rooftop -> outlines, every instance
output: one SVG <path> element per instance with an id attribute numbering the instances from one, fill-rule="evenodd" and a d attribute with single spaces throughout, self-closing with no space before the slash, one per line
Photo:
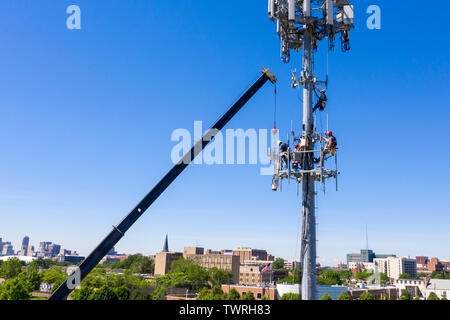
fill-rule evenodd
<path id="1" fill-rule="evenodd" d="M 450 290 L 450 279 L 430 279 L 430 283 L 428 284 L 427 289 L 436 290 Z"/>

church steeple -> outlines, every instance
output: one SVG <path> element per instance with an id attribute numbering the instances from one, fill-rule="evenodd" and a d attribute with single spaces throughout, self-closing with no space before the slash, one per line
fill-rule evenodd
<path id="1" fill-rule="evenodd" d="M 166 234 L 165 243 L 164 241 L 163 251 L 161 252 L 169 252 L 168 243 L 168 235 Z"/>

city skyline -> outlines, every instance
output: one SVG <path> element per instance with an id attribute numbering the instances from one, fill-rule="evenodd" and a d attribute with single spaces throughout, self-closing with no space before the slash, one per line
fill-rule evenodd
<path id="1" fill-rule="evenodd" d="M 199 245 L 199 241 L 192 244 L 185 244 L 179 247 L 172 248 L 172 244 L 169 248 L 169 252 L 183 252 L 184 248 L 189 247 L 196 247 L 213 250 L 232 250 L 240 248 L 248 248 L 261 250 L 265 250 L 269 254 L 273 255 L 275 259 L 280 257 L 286 261 L 299 261 L 288 257 L 285 257 L 275 254 L 264 248 L 244 246 L 230 247 L 225 246 L 217 247 Z M 168 239 L 168 234 L 165 234 L 165 238 L 164 238 L 160 248 L 152 252 L 138 252 L 131 250 L 123 250 L 117 249 L 119 246 L 113 248 L 116 254 L 141 254 L 147 256 L 155 256 L 156 253 L 164 252 L 164 248 Z M 345 255 L 341 259 L 337 258 L 333 261 L 339 261 L 333 264 L 323 263 L 319 262 L 322 267 L 335 267 L 342 263 L 347 264 L 349 253 L 358 254 L 362 251 L 367 251 L 366 247 L 355 250 L 347 250 Z M 392 253 L 395 257 L 404 257 L 406 256 L 412 258 L 420 257 L 437 258 L 443 261 L 450 261 L 449 257 L 443 256 L 424 254 L 404 255 L 406 254 L 398 253 Z M 80 256 L 87 256 L 89 252 L 84 253 L 79 251 L 76 249 L 68 250 L 62 245 L 58 244 L 55 242 L 44 240 L 46 241 L 39 241 L 36 243 L 47 243 L 57 245 L 63 250 L 78 254 Z M 0 235 L 0 239 L 5 243 L 11 242 L 15 254 L 21 255 L 20 249 L 17 251 L 14 242 Z M 33 245 L 32 237 L 26 236 L 30 242 L 28 246 L 32 246 L 36 248 L 34 252 L 35 254 L 39 252 L 40 247 Z M 371 249 L 369 245 L 369 251 L 376 252 L 376 250 Z M 388 255 L 382 254 L 383 257 Z M 21 243 L 21 240 L 16 242 Z"/>
<path id="2" fill-rule="evenodd" d="M 212 3 L 204 1 L 189 3 L 144 2 L 131 4 L 121 1 L 79 1 L 83 19 L 81 30 L 68 30 L 65 24 L 67 3 L 45 0 L 36 2 L 1 1 L 0 6 L 0 36 L 4 44 L 0 54 L 0 88 L 0 134 L 3 138 L 0 150 L 0 233 L 18 249 L 25 232 L 32 239 L 49 239 L 86 256 L 159 180 L 171 166 L 172 134 L 178 128 L 192 129 L 195 119 L 210 125 L 259 74 L 261 67 L 268 67 L 278 77 L 276 121 L 283 138 L 290 130 L 291 120 L 295 120 L 294 129 L 299 132 L 300 106 L 296 90 L 290 88 L 290 70 L 300 66 L 300 54 L 293 54 L 290 66 L 279 61 L 279 42 L 274 35 L 274 26 L 267 18 L 267 4 L 254 0 L 243 2 L 238 12 L 232 3 Z M 330 125 L 339 142 L 339 192 L 329 183 L 326 197 L 318 191 L 318 261 L 324 265 L 335 265 L 344 260 L 346 254 L 365 247 L 365 226 L 369 225 L 370 245 L 375 251 L 413 256 L 427 255 L 449 260 L 448 182 L 450 171 L 443 165 L 435 175 L 425 165 L 420 149 L 425 146 L 439 154 L 436 163 L 448 163 L 450 150 L 444 147 L 450 113 L 449 102 L 450 50 L 444 34 L 427 31 L 422 25 L 433 25 L 436 30 L 444 30 L 450 3 L 444 2 L 441 10 L 425 16 L 418 8 L 419 1 L 413 1 L 407 6 L 397 2 L 382 2 L 382 30 L 368 30 L 366 24 L 368 1 L 361 1 L 355 7 L 355 28 L 351 40 L 352 49 L 347 55 L 335 50 L 329 57 L 328 112 Z M 116 247 L 119 252 L 130 251 L 148 255 L 160 250 L 165 233 L 170 235 L 172 249 L 195 244 L 214 248 L 242 246 L 260 248 L 290 260 L 299 259 L 300 200 L 293 185 L 279 193 L 271 191 L 271 178 L 260 174 L 260 165 L 195 165 L 188 168 L 129 231 Z M 274 89 L 268 86 L 261 90 L 229 124 L 230 129 L 272 129 L 274 120 Z M 327 57 L 323 49 L 316 59 L 316 72 L 322 78 L 326 75 Z M 427 37 L 428 46 L 417 46 L 417 39 Z"/>

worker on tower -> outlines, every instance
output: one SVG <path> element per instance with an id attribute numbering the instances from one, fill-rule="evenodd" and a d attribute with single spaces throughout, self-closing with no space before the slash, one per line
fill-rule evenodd
<path id="1" fill-rule="evenodd" d="M 320 163 L 319 167 L 322 166 L 323 166 L 324 159 L 327 154 L 328 154 L 336 155 L 337 149 L 337 140 L 333 135 L 332 131 L 329 131 L 325 134 L 329 137 L 327 138 L 325 137 L 321 139 L 327 142 L 327 144 L 322 153 L 321 160 L 320 158 Z"/>
<path id="2" fill-rule="evenodd" d="M 313 112 L 315 112 L 318 108 L 321 112 L 322 111 L 325 109 L 327 100 L 326 91 L 325 89 L 322 90 L 318 89 L 314 84 L 313 86 L 316 91 L 314 91 L 319 100 L 315 106 L 314 105 Z M 318 93 L 320 93 L 320 97 L 318 94 Z M 317 93 L 316 92 L 317 90 Z"/>
<path id="3" fill-rule="evenodd" d="M 301 153 L 302 149 L 300 145 L 299 144 L 295 144 L 294 149 L 294 154 L 292 162 L 292 166 L 293 170 L 298 170 L 299 168 L 299 160 L 302 158 L 303 154 Z M 300 163 L 302 162 L 301 160 Z"/>
<path id="4" fill-rule="evenodd" d="M 283 141 L 278 141 L 278 144 L 280 148 L 280 157 L 282 162 L 281 163 L 281 170 L 283 167 L 283 163 L 285 164 L 286 168 L 289 166 L 289 159 L 288 155 L 289 151 L 289 145 L 286 143 L 281 142 Z"/>

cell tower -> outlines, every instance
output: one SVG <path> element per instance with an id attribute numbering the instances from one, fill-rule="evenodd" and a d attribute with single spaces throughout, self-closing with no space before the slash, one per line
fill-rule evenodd
<path id="1" fill-rule="evenodd" d="M 287 64 L 290 60 L 290 51 L 303 49 L 302 71 L 298 79 L 295 71 L 292 71 L 292 88 L 303 86 L 303 113 L 302 136 L 298 136 L 291 130 L 292 139 L 300 145 L 292 153 L 290 149 L 283 152 L 277 152 L 277 142 L 273 139 L 270 155 L 274 169 L 273 190 L 281 189 L 281 184 L 284 179 L 297 182 L 297 187 L 302 184 L 302 227 L 300 260 L 302 268 L 302 278 L 301 295 L 303 300 L 316 300 L 316 227 L 315 204 L 315 182 L 324 183 L 326 179 L 335 178 L 337 187 L 337 178 L 339 173 L 337 170 L 336 149 L 331 150 L 324 146 L 322 133 L 317 133 L 313 113 L 313 89 L 316 84 L 328 86 L 328 78 L 324 81 L 318 81 L 312 71 L 313 53 L 317 48 L 318 41 L 329 39 L 329 50 L 333 50 L 336 35 L 341 33 L 341 47 L 344 52 L 350 50 L 349 37 L 349 32 L 354 26 L 354 14 L 353 5 L 348 0 L 268 0 L 268 11 L 269 19 L 276 22 L 278 35 L 281 42 L 281 60 Z M 335 157 L 335 170 L 326 169 L 326 160 Z M 274 138 L 278 131 L 274 127 Z"/>

